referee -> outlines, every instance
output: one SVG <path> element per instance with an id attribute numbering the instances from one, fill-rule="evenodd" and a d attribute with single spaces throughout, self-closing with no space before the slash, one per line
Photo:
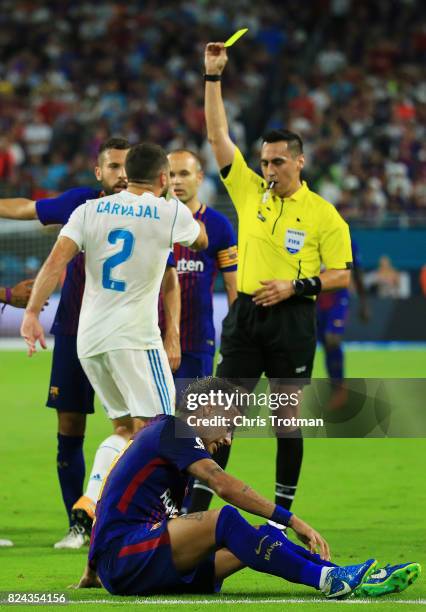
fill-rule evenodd
<path id="1" fill-rule="evenodd" d="M 275 130 L 264 136 L 260 162 L 263 178 L 248 168 L 242 154 L 230 138 L 221 91 L 221 75 L 228 59 L 223 43 L 208 43 L 205 55 L 205 109 L 208 137 L 219 167 L 222 180 L 238 213 L 239 224 L 238 247 L 240 255 L 237 276 L 238 295 L 223 323 L 221 350 L 217 375 L 236 380 L 252 391 L 263 372 L 268 377 L 272 391 L 298 392 L 303 383 L 293 379 L 310 379 L 316 346 L 315 299 L 320 292 L 340 289 L 349 286 L 352 263 L 351 243 L 348 227 L 332 205 L 310 190 L 299 176 L 304 165 L 303 144 L 298 134 L 283 130 Z M 276 485 L 276 502 L 289 509 L 295 494 L 303 455 L 303 442 L 300 429 L 277 430 Z M 284 418 L 298 415 L 298 406 L 280 408 L 275 414 Z M 223 468 L 228 457 L 219 457 Z M 204 496 L 204 508 L 211 501 Z M 321 266 L 326 270 L 320 273 Z"/>

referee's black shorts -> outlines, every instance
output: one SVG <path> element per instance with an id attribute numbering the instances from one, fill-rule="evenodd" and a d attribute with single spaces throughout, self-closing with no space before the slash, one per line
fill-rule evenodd
<path id="1" fill-rule="evenodd" d="M 220 353 L 216 375 L 224 378 L 248 381 L 252 379 L 252 384 L 243 384 L 246 388 L 254 385 L 263 373 L 270 379 L 306 379 L 305 383 L 309 381 L 312 371 L 316 345 L 316 319 L 315 302 L 308 298 L 293 297 L 270 307 L 256 306 L 252 300 L 252 296 L 240 292 L 223 322 Z"/>

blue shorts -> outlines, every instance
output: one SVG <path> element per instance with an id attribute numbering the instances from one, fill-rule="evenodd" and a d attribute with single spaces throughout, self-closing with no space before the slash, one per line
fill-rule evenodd
<path id="1" fill-rule="evenodd" d="M 190 379 L 202 378 L 213 375 L 213 358 L 214 356 L 208 353 L 200 352 L 183 352 L 180 366 L 174 374 L 175 379 L 181 378 Z"/>
<path id="2" fill-rule="evenodd" d="M 199 378 L 204 378 L 213 374 L 213 355 L 208 353 L 184 352 L 182 354 L 181 364 L 177 371 L 173 374 L 176 390 L 177 403 L 178 403 L 188 385 L 196 379 Z"/>
<path id="3" fill-rule="evenodd" d="M 59 411 L 89 414 L 94 412 L 94 391 L 86 375 L 83 370 L 77 355 L 76 336 L 60 335 L 55 335 L 55 340 L 52 361 L 52 365 L 48 399 L 46 405 Z"/>
<path id="4" fill-rule="evenodd" d="M 108 549 L 97 557 L 97 571 L 103 585 L 110 593 L 120 595 L 140 595 L 172 593 L 212 593 L 220 591 L 222 581 L 216 581 L 215 577 L 214 552 L 187 574 L 181 574 L 177 571 L 173 562 L 167 527 L 168 520 L 163 520 L 156 529 L 152 529 L 152 525 L 143 525 L 133 529 L 127 534 L 113 540 Z"/>
<path id="5" fill-rule="evenodd" d="M 326 335 L 331 334 L 343 335 L 345 330 L 345 326 L 349 311 L 349 300 L 346 296 L 342 296 L 329 308 L 317 308 L 317 330 L 318 338 L 321 343 L 324 343 Z"/>

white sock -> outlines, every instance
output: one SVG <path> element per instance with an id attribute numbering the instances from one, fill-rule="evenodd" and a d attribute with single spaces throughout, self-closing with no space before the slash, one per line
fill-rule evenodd
<path id="1" fill-rule="evenodd" d="M 113 460 L 124 448 L 127 442 L 125 438 L 117 434 L 113 434 L 104 440 L 100 445 L 97 450 L 86 490 L 84 495 L 88 497 L 96 503 L 98 499 L 102 483 L 102 482 L 110 467 Z"/>
<path id="2" fill-rule="evenodd" d="M 324 592 L 326 579 L 329 573 L 333 568 L 333 567 L 324 566 L 321 571 L 320 579 L 319 584 L 319 589 L 323 592 Z"/>

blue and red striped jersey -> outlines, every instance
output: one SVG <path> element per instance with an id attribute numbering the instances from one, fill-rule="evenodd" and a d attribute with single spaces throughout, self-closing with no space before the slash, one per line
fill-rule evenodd
<path id="1" fill-rule="evenodd" d="M 344 298 L 349 299 L 350 295 L 349 290 L 346 288 L 330 292 L 320 293 L 317 299 L 317 307 L 322 311 L 331 309 Z M 352 250 L 353 268 L 361 268 L 361 259 L 360 255 L 359 248 L 356 242 L 351 241 Z"/>
<path id="2" fill-rule="evenodd" d="M 176 514 L 180 509 L 187 487 L 189 479 L 186 469 L 191 463 L 211 457 L 205 449 L 202 442 L 188 425 L 172 416 L 161 415 L 140 431 L 129 444 L 112 468 L 104 483 L 96 508 L 96 516 L 93 528 L 88 560 L 94 561 L 97 555 L 103 551 L 113 539 L 128 532 L 130 528 L 143 526 L 154 531 L 158 523 Z"/>
<path id="3" fill-rule="evenodd" d="M 180 332 L 181 348 L 183 352 L 205 352 L 213 355 L 215 351 L 215 333 L 213 321 L 213 289 L 218 270 L 225 272 L 236 271 L 238 260 L 236 235 L 229 220 L 222 214 L 202 204 L 200 209 L 194 214 L 194 218 L 200 220 L 205 224 L 209 242 L 208 249 L 196 253 L 189 248 L 176 244 L 174 248 L 174 253 L 181 292 L 181 315 Z M 164 332 L 164 315 L 160 304 L 160 327 Z"/>
<path id="4" fill-rule="evenodd" d="M 84 254 L 80 253 L 68 264 L 58 307 L 51 330 L 51 334 L 66 335 L 77 335 L 79 316 L 84 289 L 85 281 Z M 87 200 L 100 197 L 101 191 L 90 188 L 81 187 L 69 190 L 57 197 L 38 200 L 36 204 L 37 215 L 42 225 L 59 224 L 65 225 L 73 211 Z"/>

